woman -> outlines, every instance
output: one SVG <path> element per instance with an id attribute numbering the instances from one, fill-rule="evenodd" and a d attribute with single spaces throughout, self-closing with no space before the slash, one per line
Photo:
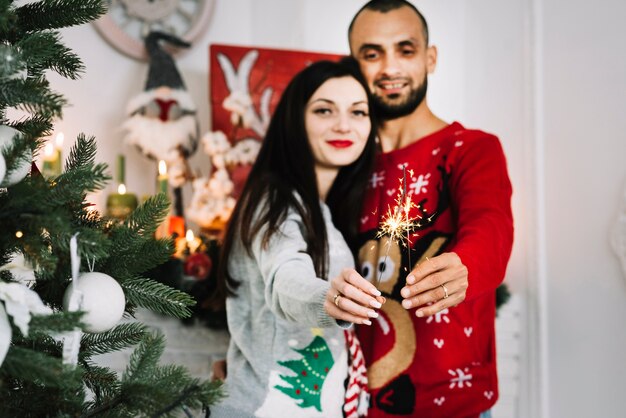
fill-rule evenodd
<path id="1" fill-rule="evenodd" d="M 219 285 L 229 295 L 226 302 L 231 340 L 227 355 L 228 375 L 226 382 L 227 397 L 222 404 L 212 408 L 212 417 L 342 417 L 344 407 L 348 415 L 353 414 L 359 399 L 355 388 L 362 386 L 349 370 L 346 339 L 351 343 L 350 352 L 358 345 L 352 334 L 343 332 L 352 323 L 371 325 L 370 320 L 378 315 L 380 291 L 356 273 L 349 283 L 340 278 L 341 269 L 354 266 L 353 256 L 342 234 L 350 241 L 356 236 L 361 203 L 375 151 L 375 130 L 372 124 L 366 86 L 355 66 L 321 60 L 301 71 L 286 88 L 275 111 L 262 146 L 233 214 L 224 240 Z"/>

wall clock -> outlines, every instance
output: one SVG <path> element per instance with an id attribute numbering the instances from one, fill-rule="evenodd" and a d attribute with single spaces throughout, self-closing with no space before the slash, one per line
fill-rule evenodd
<path id="1" fill-rule="evenodd" d="M 121 52 L 131 57 L 142 60 L 147 60 L 143 39 L 151 30 L 157 30 L 169 33 L 191 43 L 207 28 L 215 0 L 107 0 L 108 12 L 94 23 L 99 33 L 112 45 Z"/>

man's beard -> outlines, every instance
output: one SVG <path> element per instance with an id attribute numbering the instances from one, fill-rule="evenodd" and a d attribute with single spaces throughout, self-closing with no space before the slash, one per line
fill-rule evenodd
<path id="1" fill-rule="evenodd" d="M 422 84 L 415 89 L 411 89 L 407 98 L 403 102 L 396 104 L 392 104 L 385 102 L 384 98 L 377 95 L 373 94 L 372 103 L 374 112 L 382 121 L 391 120 L 411 114 L 422 102 L 426 96 L 427 88 L 427 77 L 424 77 Z"/>

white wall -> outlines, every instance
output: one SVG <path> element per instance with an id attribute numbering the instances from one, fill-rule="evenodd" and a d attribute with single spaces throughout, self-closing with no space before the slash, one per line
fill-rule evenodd
<path id="1" fill-rule="evenodd" d="M 542 385 L 534 379 L 543 374 L 550 391 L 544 392 L 550 417 L 621 416 L 626 407 L 626 384 L 622 377 L 626 371 L 626 335 L 622 323 L 626 315 L 626 282 L 608 245 L 608 233 L 626 181 L 625 145 L 626 56 L 623 52 L 625 6 L 620 0 L 600 0 L 592 4 L 581 0 L 450 0 L 446 1 L 421 0 L 415 1 L 430 21 L 432 42 L 439 46 L 439 65 L 429 84 L 429 103 L 439 116 L 498 134 L 504 146 L 514 187 L 515 245 L 506 280 L 512 288 L 526 299 L 530 309 L 524 329 L 533 331 L 530 339 L 525 337 L 525 386 L 520 389 L 532 405 L 520 405 L 521 416 L 538 417 L 540 408 L 536 392 Z M 177 64 L 198 107 L 202 132 L 210 129 L 208 99 L 208 43 L 224 43 L 347 53 L 346 29 L 355 11 L 363 4 L 363 0 L 217 0 L 209 28 L 193 48 L 179 56 Z M 53 87 L 66 95 L 72 104 L 56 127 L 70 138 L 83 131 L 99 138 L 99 160 L 112 163 L 120 149 L 127 154 L 127 186 L 139 195 L 154 191 L 155 164 L 122 144 L 121 125 L 127 101 L 143 89 L 148 67 L 116 52 L 89 26 L 63 30 L 65 42 L 83 58 L 87 68 L 82 81 L 69 81 L 53 76 Z M 541 370 L 538 320 L 546 299 L 547 369 Z M 207 159 L 197 154 L 191 163 L 206 173 Z M 102 208 L 105 195 L 94 197 Z M 541 293 L 542 279 L 547 292 Z"/>
<path id="2" fill-rule="evenodd" d="M 626 4 L 619 0 L 600 0 L 592 3 L 581 0 L 545 0 L 542 5 L 543 23 L 543 54 L 541 58 L 544 115 L 546 232 L 549 320 L 550 408 L 551 417 L 622 417 L 626 410 L 626 384 L 623 377 L 626 373 L 626 282 L 610 249 L 608 237 L 611 225 L 616 217 L 626 178 L 626 56 L 624 52 Z"/>

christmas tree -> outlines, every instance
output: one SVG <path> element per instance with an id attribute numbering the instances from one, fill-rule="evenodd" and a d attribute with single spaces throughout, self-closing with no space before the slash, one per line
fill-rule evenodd
<path id="1" fill-rule="evenodd" d="M 210 404 L 220 396 L 219 385 L 192 378 L 186 369 L 173 365 L 159 365 L 159 359 L 164 347 L 163 337 L 137 322 L 117 323 L 122 314 L 132 315 L 138 307 L 178 317 L 188 316 L 194 300 L 186 294 L 144 277 L 143 273 L 168 260 L 173 250 L 171 240 L 155 240 L 154 232 L 169 210 L 169 201 L 161 193 L 149 199 L 122 222 L 103 218 L 86 199 L 89 193 L 103 188 L 109 178 L 106 165 L 95 163 L 96 140 L 82 135 L 78 136 L 59 176 L 44 177 L 32 162 L 52 129 L 53 122 L 61 117 L 66 100 L 51 89 L 45 76 L 47 70 L 75 80 L 83 69 L 80 58 L 62 43 L 57 29 L 87 23 L 106 11 L 101 0 L 45 0 L 18 5 L 10 0 L 0 0 L 0 416 L 21 417 L 60 416 L 111 417 L 172 416 L 184 409 L 198 409 Z M 135 346 L 125 371 L 121 376 L 95 362 L 94 356 Z"/>
<path id="2" fill-rule="evenodd" d="M 298 406 L 304 408 L 313 406 L 319 411 L 321 411 L 321 395 L 322 387 L 327 376 L 334 363 L 332 354 L 324 339 L 319 336 L 315 336 L 314 340 L 306 347 L 302 349 L 293 349 L 303 356 L 297 360 L 291 360 L 279 362 L 279 364 L 293 371 L 296 375 L 280 375 L 280 378 L 290 386 L 275 386 L 279 390 L 298 401 Z"/>

